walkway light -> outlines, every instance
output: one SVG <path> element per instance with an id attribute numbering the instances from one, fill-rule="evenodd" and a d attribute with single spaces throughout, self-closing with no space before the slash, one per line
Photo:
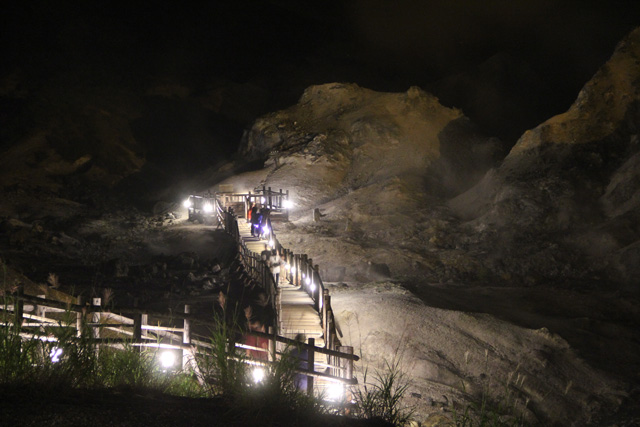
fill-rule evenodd
<path id="1" fill-rule="evenodd" d="M 264 234 L 268 234 L 269 233 L 269 229 L 268 225 L 265 225 L 263 228 Z"/>
<path id="2" fill-rule="evenodd" d="M 296 273 L 296 268 L 297 267 L 293 266 L 291 268 L 291 273 L 294 274 Z"/>
<path id="3" fill-rule="evenodd" d="M 333 401 L 338 402 L 342 400 L 344 396 L 344 387 L 342 384 L 333 382 L 327 386 L 326 390 L 326 394 L 329 401 Z"/>
<path id="4" fill-rule="evenodd" d="M 291 269 L 291 265 L 289 263 L 285 263 L 285 269 L 288 271 L 292 270 Z"/>
<path id="5" fill-rule="evenodd" d="M 284 209 L 289 209 L 293 208 L 294 205 L 292 201 L 288 199 L 287 199 L 283 201 L 282 205 Z"/>
<path id="6" fill-rule="evenodd" d="M 311 281 L 309 277 L 306 277 L 305 279 L 305 283 L 308 285 L 310 285 Z"/>
<path id="7" fill-rule="evenodd" d="M 50 354 L 51 362 L 54 363 L 58 363 L 63 352 L 62 348 L 57 347 L 53 347 L 51 350 Z"/>
<path id="8" fill-rule="evenodd" d="M 212 204 L 207 202 L 208 203 L 205 203 L 203 207 L 203 211 L 206 213 L 211 213 L 213 210 L 213 206 Z"/>
<path id="9" fill-rule="evenodd" d="M 169 369 L 173 367 L 176 361 L 176 356 L 175 352 L 171 351 L 165 351 L 160 354 L 160 362 L 161 366 L 165 369 Z"/>
<path id="10" fill-rule="evenodd" d="M 269 245 L 272 249 L 274 246 L 274 241 L 272 240 L 269 241 Z"/>
<path id="11" fill-rule="evenodd" d="M 316 287 L 314 283 L 311 283 L 309 287 L 311 292 L 313 292 L 311 293 L 315 292 Z"/>
<path id="12" fill-rule="evenodd" d="M 261 199 L 261 204 L 264 204 L 266 201 L 265 197 L 261 197 L 260 201 Z"/>
<path id="13" fill-rule="evenodd" d="M 257 367 L 253 369 L 252 374 L 253 379 L 256 384 L 262 382 L 265 376 L 265 374 L 264 369 L 260 367 Z"/>
<path id="14" fill-rule="evenodd" d="M 183 206 L 188 209 L 192 207 L 192 203 L 189 197 L 188 199 L 187 199 L 183 202 Z"/>

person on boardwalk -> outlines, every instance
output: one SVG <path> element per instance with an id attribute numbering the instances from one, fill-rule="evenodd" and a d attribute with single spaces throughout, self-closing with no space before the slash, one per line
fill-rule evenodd
<path id="1" fill-rule="evenodd" d="M 268 244 L 265 243 L 264 248 L 264 249 L 261 253 L 261 260 L 267 264 L 268 265 L 269 265 L 269 261 L 271 257 L 272 252 L 271 251 L 269 248 Z"/>
<path id="2" fill-rule="evenodd" d="M 261 217 L 259 208 L 255 205 L 254 205 L 251 212 L 251 236 L 256 237 L 254 236 L 259 236 L 259 231 L 258 229 L 260 225 Z"/>
<path id="3" fill-rule="evenodd" d="M 255 205 L 254 203 L 250 202 L 249 205 L 246 216 L 246 222 L 250 224 L 251 224 L 251 220 Z"/>
<path id="4" fill-rule="evenodd" d="M 259 360 L 268 360 L 268 347 L 269 341 L 267 338 L 246 334 L 244 338 L 244 344 L 254 348 L 247 348 L 246 353 L 249 358 Z M 249 332 L 259 332 L 266 333 L 266 328 L 265 323 L 260 319 L 254 315 L 252 307 L 249 305 L 244 310 L 247 321 Z"/>
<path id="5" fill-rule="evenodd" d="M 304 334 L 300 333 L 295 336 L 296 343 L 293 348 L 290 354 L 296 363 L 298 369 L 304 371 L 308 370 L 308 349 L 303 345 L 305 342 L 305 338 Z M 296 373 L 294 378 L 294 382 L 299 391 L 307 392 L 307 375 Z"/>
<path id="6" fill-rule="evenodd" d="M 273 249 L 271 252 L 271 256 L 269 260 L 269 265 L 277 287 L 279 281 L 280 274 L 281 268 L 281 258 L 277 250 Z"/>
<path id="7" fill-rule="evenodd" d="M 270 209 L 266 208 L 261 209 L 262 216 L 260 222 L 259 231 L 259 235 L 266 238 L 270 234 L 271 228 L 270 213 Z"/>

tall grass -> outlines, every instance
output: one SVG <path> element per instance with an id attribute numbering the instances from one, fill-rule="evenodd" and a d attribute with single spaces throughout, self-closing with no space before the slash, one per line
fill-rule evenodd
<path id="1" fill-rule="evenodd" d="M 299 360 L 286 349 L 276 363 L 251 362 L 243 349 L 237 348 L 233 343 L 240 340 L 243 329 L 230 327 L 222 320 L 210 331 L 208 346 L 194 353 L 198 368 L 195 373 L 179 369 L 167 373 L 157 362 L 158 350 L 141 348 L 131 344 L 104 342 L 98 347 L 89 328 L 78 335 L 76 312 L 64 312 L 57 325 L 33 329 L 32 337 L 25 337 L 25 329 L 16 328 L 11 310 L 0 310 L 0 319 L 4 325 L 0 327 L 0 386 L 33 386 L 46 389 L 66 387 L 79 388 L 105 388 L 150 389 L 182 396 L 214 397 L 219 396 L 230 402 L 230 407 L 249 422 L 265 422 L 265 416 L 275 425 L 279 419 L 305 420 L 324 411 L 320 400 L 306 394 L 306 390 L 299 390 L 295 382 Z M 257 383 L 253 380 L 252 370 L 259 365 L 264 371 L 265 377 Z M 12 303 L 10 295 L 0 299 L 7 309 Z M 58 361 L 51 357 L 61 351 Z"/>
<path id="2" fill-rule="evenodd" d="M 363 384 L 352 388 L 352 394 L 354 398 L 356 415 L 363 418 L 373 419 L 378 418 L 397 426 L 403 426 L 412 420 L 414 409 L 404 405 L 403 400 L 411 383 L 401 368 L 399 358 L 390 362 L 386 359 L 384 369 L 375 369 L 372 381 L 368 381 L 368 372 L 366 368 L 363 375 Z"/>
<path id="3" fill-rule="evenodd" d="M 518 395 L 527 377 L 518 373 L 519 365 L 514 371 L 510 372 L 505 380 L 501 384 L 503 391 L 497 398 L 490 398 L 491 383 L 494 381 L 491 376 L 487 377 L 479 397 L 476 401 L 465 404 L 460 411 L 454 406 L 452 412 L 452 424 L 457 427 L 518 427 L 527 425 L 524 414 L 529 403 L 529 399 L 524 399 Z M 487 350 L 485 350 L 485 369 L 488 370 L 489 359 Z M 466 392 L 466 387 L 463 380 L 461 389 Z M 468 351 L 465 355 L 465 363 L 468 363 Z"/>

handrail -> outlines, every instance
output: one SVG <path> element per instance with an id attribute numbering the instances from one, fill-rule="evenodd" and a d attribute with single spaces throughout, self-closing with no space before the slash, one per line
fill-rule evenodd
<path id="1" fill-rule="evenodd" d="M 161 312 L 154 312 L 132 308 L 114 309 L 114 311 L 132 313 L 134 318 L 128 318 L 110 311 L 105 311 L 99 306 L 63 303 L 58 301 L 26 295 L 19 290 L 17 294 L 11 296 L 11 303 L 0 307 L 0 311 L 13 312 L 13 316 L 7 316 L 0 321 L 0 325 L 7 325 L 18 329 L 21 336 L 26 339 L 47 339 L 47 329 L 56 326 L 78 329 L 77 337 L 68 337 L 69 342 L 79 341 L 111 346 L 130 345 L 134 347 L 147 347 L 182 350 L 192 354 L 205 352 L 211 347 L 190 333 L 190 322 L 194 321 L 215 326 L 215 322 L 190 315 L 188 306 L 185 306 L 185 312 L 168 315 Z M 269 362 L 247 358 L 240 358 L 245 363 L 273 363 L 275 356 L 284 354 L 274 351 L 277 342 L 306 349 L 313 364 L 329 368 L 330 372 L 338 373 L 342 376 L 317 371 L 313 368 L 309 369 L 294 368 L 297 373 L 317 378 L 321 378 L 346 384 L 358 384 L 352 374 L 353 370 L 352 364 L 360 358 L 348 352 L 341 352 L 303 343 L 271 333 L 231 329 L 232 336 L 237 333 L 264 338 L 273 343 L 264 349 L 255 348 L 270 355 Z M 46 309 L 52 309 L 56 312 L 63 308 L 70 314 L 76 313 L 74 322 L 70 316 L 67 324 L 52 325 L 50 321 L 61 322 L 46 317 Z M 150 316 L 157 318 L 168 318 L 174 321 L 183 321 L 183 327 L 175 327 L 146 325 Z M 313 356 L 315 353 L 324 354 L 335 358 L 336 364 L 315 363 Z M 32 315 L 24 312 L 24 302 L 34 304 L 41 315 Z M 100 336 L 104 330 L 115 332 L 116 336 L 108 337 Z M 41 323 L 24 323 L 22 319 L 36 320 Z M 234 347 L 248 347 L 234 342 Z M 33 328 L 40 328 L 42 332 L 35 332 Z M 341 361 L 347 362 L 344 366 Z"/>
<path id="2" fill-rule="evenodd" d="M 281 245 L 276 236 L 275 230 L 270 226 L 271 238 L 275 247 L 282 256 L 285 263 L 284 275 L 290 282 L 304 290 L 314 302 L 314 307 L 320 317 L 325 339 L 325 348 L 333 349 L 341 344 L 338 335 L 342 336 L 337 326 L 331 305 L 329 292 L 325 287 L 319 273 L 319 266 L 313 264 L 313 260 L 305 254 L 296 254 Z M 216 196 L 216 206 L 219 213 L 224 216 L 222 223 L 227 231 L 239 242 L 243 256 L 251 257 L 250 253 L 240 235 L 237 223 L 237 216 L 231 211 L 223 209 L 220 202 Z M 269 289 L 274 301 L 277 290 L 271 274 L 261 274 L 268 283 L 263 283 L 265 289 Z M 281 189 L 278 194 L 263 186 L 262 195 L 286 195 L 288 198 L 289 192 L 283 193 Z M 258 261 L 258 265 L 263 266 L 264 264 Z M 257 189 L 258 195 L 261 190 Z"/>

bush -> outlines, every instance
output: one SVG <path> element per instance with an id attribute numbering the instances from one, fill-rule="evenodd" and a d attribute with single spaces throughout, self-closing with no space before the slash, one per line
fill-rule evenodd
<path id="1" fill-rule="evenodd" d="M 351 388 L 355 403 L 355 412 L 356 416 L 369 419 L 378 418 L 397 426 L 403 426 L 411 420 L 414 412 L 413 408 L 404 406 L 402 401 L 410 385 L 409 380 L 401 369 L 399 360 L 389 361 L 385 360 L 385 369 L 375 371 L 372 382 L 367 382 L 368 370 L 365 369 L 363 377 L 363 385 Z"/>

